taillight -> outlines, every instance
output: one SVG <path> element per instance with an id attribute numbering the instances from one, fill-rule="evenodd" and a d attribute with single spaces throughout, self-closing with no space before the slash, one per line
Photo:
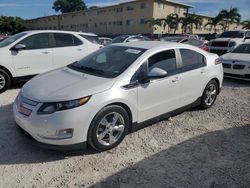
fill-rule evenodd
<path id="1" fill-rule="evenodd" d="M 215 58 L 215 65 L 221 64 L 222 62 L 221 58 L 217 58 L 216 60 Z"/>

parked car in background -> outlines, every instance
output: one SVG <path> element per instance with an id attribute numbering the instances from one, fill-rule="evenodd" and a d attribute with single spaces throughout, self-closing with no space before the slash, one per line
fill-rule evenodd
<path id="1" fill-rule="evenodd" d="M 121 143 L 127 133 L 149 123 L 168 117 L 189 108 L 199 105 L 205 109 L 211 107 L 214 103 L 222 85 L 223 75 L 223 69 L 217 55 L 209 53 L 190 45 L 162 42 L 144 42 L 123 43 L 113 44 L 105 47 L 77 62 L 56 70 L 39 75 L 25 84 L 15 100 L 14 107 L 14 115 L 17 125 L 40 143 L 57 147 L 66 146 L 71 149 L 75 146 L 86 146 L 86 142 L 95 149 L 99 151 L 111 149 Z"/>
<path id="2" fill-rule="evenodd" d="M 35 75 L 45 72 L 67 65 L 71 63 L 79 60 L 85 56 L 100 48 L 102 46 L 95 42 L 96 37 L 98 39 L 97 35 L 89 33 L 70 32 L 64 31 L 43 30 L 41 31 L 28 31 L 16 34 L 1 42 L 0 43 L 0 93 L 1 93 L 8 89 L 13 82 L 26 80 Z"/>
<path id="3" fill-rule="evenodd" d="M 123 36 L 119 36 L 113 39 L 112 42 L 112 43 L 116 43 L 129 42 L 144 41 L 151 41 L 151 39 L 145 36 L 139 35 L 121 35 Z"/>
<path id="4" fill-rule="evenodd" d="M 4 35 L 0 35 L 0 42 L 8 38 L 8 36 Z"/>
<path id="5" fill-rule="evenodd" d="M 106 46 L 110 44 L 111 44 L 112 40 L 111 38 L 101 37 L 98 38 L 100 44 Z"/>
<path id="6" fill-rule="evenodd" d="M 250 43 L 244 43 L 235 48 L 234 50 L 229 53 L 223 55 L 221 58 L 223 65 L 224 70 L 224 74 L 226 77 L 239 78 L 237 79 L 249 80 L 250 82 Z"/>
<path id="7" fill-rule="evenodd" d="M 224 32 L 215 39 L 211 40 L 209 44 L 209 50 L 211 53 L 215 53 L 219 55 L 222 55 L 232 50 L 238 46 L 239 45 L 248 42 L 250 42 L 250 30 L 234 30 L 232 31 L 226 31 Z"/>
<path id="8" fill-rule="evenodd" d="M 209 49 L 207 44 L 206 41 L 198 39 L 192 37 L 178 36 L 175 36 L 171 37 L 165 37 L 161 39 L 161 41 L 165 41 L 174 42 L 187 44 L 198 47 L 206 51 L 210 50 Z"/>

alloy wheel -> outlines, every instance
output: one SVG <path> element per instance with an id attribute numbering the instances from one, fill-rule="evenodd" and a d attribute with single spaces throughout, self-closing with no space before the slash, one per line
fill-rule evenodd
<path id="1" fill-rule="evenodd" d="M 5 77 L 1 74 L 0 75 L 0 89 L 3 89 L 5 87 L 6 83 Z"/>
<path id="2" fill-rule="evenodd" d="M 212 82 L 207 88 L 205 92 L 206 95 L 205 100 L 206 105 L 210 106 L 211 105 L 212 105 L 215 100 L 217 92 L 216 84 L 215 86 Z"/>

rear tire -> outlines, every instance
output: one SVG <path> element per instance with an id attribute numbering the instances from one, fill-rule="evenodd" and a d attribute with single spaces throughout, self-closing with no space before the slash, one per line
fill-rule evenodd
<path id="1" fill-rule="evenodd" d="M 103 151 L 111 149 L 115 147 L 120 144 L 125 137 L 128 132 L 129 128 L 129 117 L 127 111 L 121 107 L 116 105 L 112 105 L 104 108 L 96 115 L 91 124 L 88 133 L 88 142 L 92 148 L 93 148 L 98 151 Z"/>
<path id="2" fill-rule="evenodd" d="M 6 90 L 10 88 L 11 82 L 11 78 L 7 72 L 1 69 L 0 70 L 0 93 L 2 93 L 6 91 Z"/>
<path id="3" fill-rule="evenodd" d="M 213 105 L 216 100 L 218 94 L 219 88 L 218 84 L 215 80 L 211 80 L 207 85 L 203 93 L 201 100 L 201 106 L 203 109 L 207 109 L 213 106 Z"/>

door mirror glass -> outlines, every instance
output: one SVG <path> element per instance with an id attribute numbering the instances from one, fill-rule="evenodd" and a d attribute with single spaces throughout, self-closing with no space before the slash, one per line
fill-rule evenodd
<path id="1" fill-rule="evenodd" d="M 26 45 L 22 44 L 18 44 L 14 47 L 14 51 L 15 50 L 17 51 L 22 50 L 26 48 Z"/>
<path id="2" fill-rule="evenodd" d="M 149 71 L 148 76 L 147 74 L 148 79 L 156 79 L 163 78 L 167 76 L 167 72 L 164 70 L 160 68 L 157 67 L 153 68 L 153 69 Z"/>

